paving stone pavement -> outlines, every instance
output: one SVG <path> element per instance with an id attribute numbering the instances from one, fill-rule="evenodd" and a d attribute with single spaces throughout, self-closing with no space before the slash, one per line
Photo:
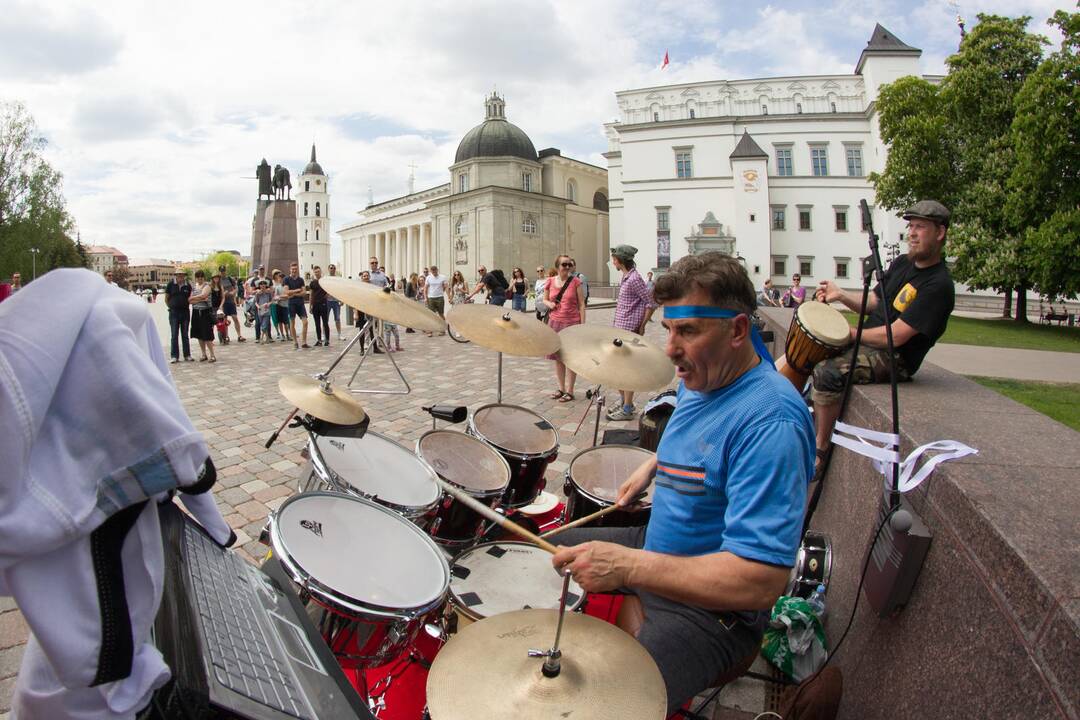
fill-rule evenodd
<path id="1" fill-rule="evenodd" d="M 270 450 L 263 445 L 292 409 L 276 388 L 279 378 L 290 375 L 312 375 L 326 370 L 345 343 L 334 339 L 330 347 L 294 350 L 291 344 L 254 345 L 252 329 L 243 328 L 248 341 L 215 347 L 218 363 L 193 362 L 170 365 L 177 390 L 196 429 L 203 433 L 220 476 L 214 494 L 223 515 L 238 537 L 236 552 L 252 563 L 265 556 L 266 548 L 257 541 L 268 515 L 295 491 L 298 475 L 305 462 L 301 455 L 307 435 L 300 429 L 285 429 Z M 464 404 L 472 410 L 496 401 L 497 354 L 471 343 L 456 343 L 447 336 L 427 337 L 421 333 L 407 334 L 401 329 L 402 352 L 393 354 L 413 390 L 407 395 L 358 395 L 371 419 L 370 429 L 412 449 L 419 436 L 432 427 L 431 418 L 420 407 L 438 403 Z M 589 384 L 577 384 L 575 401 L 561 404 L 549 397 L 557 387 L 552 360 L 504 356 L 503 403 L 524 406 L 546 417 L 560 432 L 560 453 L 547 470 L 548 489 L 560 494 L 564 471 L 575 452 L 591 445 L 594 411 L 575 436 L 574 430 L 590 403 L 583 395 Z M 11 598 L 0 598 L 0 713 L 7 713 L 28 630 Z M 386 355 L 369 357 L 358 373 L 354 387 L 402 389 Z M 334 385 L 345 385 L 360 359 L 357 348 L 331 374 Z M 150 307 L 168 356 L 168 323 L 164 303 L 156 303 Z M 610 324 L 614 310 L 589 308 L 589 324 Z M 664 331 L 655 320 L 646 332 L 649 339 L 662 344 Z M 601 419 L 600 437 L 606 428 L 637 428 L 636 422 L 609 422 Z M 610 402 L 618 402 L 617 392 L 607 392 Z M 309 343 L 315 342 L 312 325 Z M 192 353 L 198 358 L 197 342 Z"/>

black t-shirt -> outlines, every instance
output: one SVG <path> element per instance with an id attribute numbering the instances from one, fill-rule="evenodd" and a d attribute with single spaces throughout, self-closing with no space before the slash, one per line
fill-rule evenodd
<path id="1" fill-rule="evenodd" d="M 891 320 L 902 319 L 918 333 L 897 350 L 909 373 L 914 374 L 918 369 L 925 355 L 945 331 L 948 319 L 954 307 L 954 286 L 944 260 L 927 268 L 918 268 L 905 256 L 900 256 L 892 262 L 885 274 L 885 293 L 890 303 L 889 310 Z M 878 298 L 878 306 L 870 312 L 865 327 L 870 328 L 885 325 L 880 284 L 873 290 Z"/>
<path id="2" fill-rule="evenodd" d="M 186 280 L 179 285 L 175 280 L 171 280 L 167 285 L 165 293 L 169 310 L 184 313 L 189 312 L 189 298 L 192 292 L 192 287 Z"/>
<path id="3" fill-rule="evenodd" d="M 495 273 L 490 271 L 484 275 L 481 281 L 483 284 L 491 294 L 504 294 L 507 289 L 507 284 L 502 281 Z"/>
<path id="4" fill-rule="evenodd" d="M 515 297 L 524 297 L 526 293 L 527 282 L 523 279 L 515 279 L 512 284 L 513 292 Z"/>
<path id="5" fill-rule="evenodd" d="M 306 286 L 303 278 L 299 276 L 286 276 L 283 281 L 283 285 L 290 290 L 302 289 Z M 300 295 L 288 297 L 290 304 L 303 304 L 304 298 Z"/>
<path id="6" fill-rule="evenodd" d="M 320 287 L 321 285 L 318 279 L 314 279 L 308 284 L 308 289 L 311 293 L 310 298 L 311 304 L 324 303 L 326 302 L 328 293 Z"/>

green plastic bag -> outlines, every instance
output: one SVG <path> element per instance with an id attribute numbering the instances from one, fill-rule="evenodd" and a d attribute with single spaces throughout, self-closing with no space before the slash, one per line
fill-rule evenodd
<path id="1" fill-rule="evenodd" d="M 781 596 L 776 602 L 772 611 L 769 626 L 765 632 L 762 643 L 762 653 L 769 662 L 794 681 L 801 682 L 813 674 L 827 660 L 826 638 L 820 618 L 813 611 L 805 599 L 797 597 Z"/>

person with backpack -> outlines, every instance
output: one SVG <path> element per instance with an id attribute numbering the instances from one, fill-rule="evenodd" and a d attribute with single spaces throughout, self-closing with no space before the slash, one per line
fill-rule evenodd
<path id="1" fill-rule="evenodd" d="M 479 282 L 466 300 L 470 300 L 482 290 L 486 290 L 488 294 L 487 304 L 503 306 L 506 300 L 506 293 L 510 285 L 501 269 L 494 269 L 489 273 L 485 266 L 481 265 L 478 269 Z"/>
<path id="2" fill-rule="evenodd" d="M 572 274 L 573 263 L 568 255 L 561 255 L 556 258 L 555 266 L 559 273 L 550 279 L 545 288 L 545 303 L 550 309 L 548 313 L 548 324 L 556 333 L 570 326 L 586 323 L 586 306 L 583 286 L 579 278 Z M 557 351 L 547 357 L 555 362 L 556 374 L 559 390 L 551 395 L 552 399 L 562 403 L 574 401 L 574 386 L 577 375 L 563 363 Z"/>

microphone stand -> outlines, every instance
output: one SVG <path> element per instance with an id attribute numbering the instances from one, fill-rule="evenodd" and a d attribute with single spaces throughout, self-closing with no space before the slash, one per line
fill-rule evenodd
<path id="1" fill-rule="evenodd" d="M 854 362 L 860 348 L 872 283 L 875 276 L 882 290 L 879 300 L 883 313 L 890 370 L 892 434 L 899 437 L 898 381 L 889 304 L 885 296 L 884 271 L 881 260 L 879 246 L 879 236 L 874 232 L 871 214 L 866 199 L 861 199 L 860 204 L 863 225 L 867 229 L 870 254 L 863 269 L 863 288 L 861 304 L 855 339 L 852 348 L 852 363 L 846 376 L 839 417 L 843 418 L 849 401 L 853 384 Z M 805 517 L 802 535 L 805 536 L 819 501 L 825 479 L 831 460 L 834 447 L 831 443 L 820 468 L 819 481 L 812 494 Z M 890 510 L 900 505 L 899 481 L 899 463 L 893 463 L 892 489 L 889 496 Z M 894 449 L 899 450 L 898 444 Z"/>

